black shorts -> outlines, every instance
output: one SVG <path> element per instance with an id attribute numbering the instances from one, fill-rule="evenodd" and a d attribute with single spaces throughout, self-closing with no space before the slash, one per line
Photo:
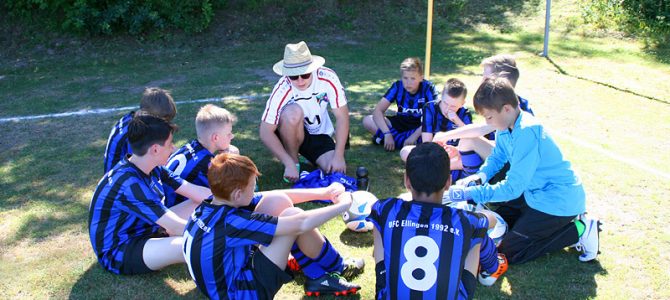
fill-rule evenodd
<path id="1" fill-rule="evenodd" d="M 313 135 L 308 133 L 308 132 L 303 126 L 304 134 L 304 139 L 302 143 L 299 148 L 299 153 L 303 156 L 314 165 L 317 165 L 316 160 L 322 155 L 332 150 L 335 150 L 335 143 L 333 139 L 329 135 L 323 134 Z M 281 142 L 281 137 L 278 130 L 275 131 L 275 133 Z"/>
<path id="2" fill-rule="evenodd" d="M 251 269 L 256 282 L 256 289 L 259 299 L 273 299 L 275 295 L 284 284 L 293 280 L 293 276 L 285 270 L 282 270 L 264 255 L 259 249 L 256 249 L 252 252 L 250 261 L 251 265 Z"/>
<path id="3" fill-rule="evenodd" d="M 413 131 L 420 127 L 421 127 L 421 118 L 412 117 L 395 115 L 396 116 L 387 116 L 390 122 L 392 127 L 398 132 L 403 132 L 411 130 Z"/>
<path id="4" fill-rule="evenodd" d="M 121 274 L 128 275 L 142 274 L 154 272 L 154 270 L 150 269 L 145 263 L 143 259 L 143 250 L 147 241 L 152 238 L 160 238 L 169 237 L 169 235 L 162 230 L 161 230 L 153 234 L 131 239 L 127 244 L 125 248 L 122 265 L 119 270 Z"/>

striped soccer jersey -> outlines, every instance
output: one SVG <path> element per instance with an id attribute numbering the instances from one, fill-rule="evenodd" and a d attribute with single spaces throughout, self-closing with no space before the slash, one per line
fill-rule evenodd
<path id="1" fill-rule="evenodd" d="M 321 67 L 312 73 L 312 83 L 305 91 L 301 91 L 293 87 L 290 80 L 287 76 L 282 77 L 274 87 L 262 116 L 262 121 L 270 124 L 279 125 L 279 118 L 284 107 L 289 104 L 297 104 L 302 108 L 304 115 L 304 125 L 307 132 L 312 135 L 323 134 L 332 135 L 334 132 L 334 127 L 328 113 L 328 105 L 333 109 L 343 107 L 348 103 L 342 86 L 339 79 L 334 71 L 325 67 Z"/>
<path id="2" fill-rule="evenodd" d="M 423 80 L 420 84 L 416 94 L 411 94 L 405 89 L 401 80 L 394 83 L 387 91 L 383 97 L 391 103 L 396 103 L 398 108 L 397 113 L 398 116 L 405 116 L 417 118 L 418 121 L 423 113 L 423 108 L 424 104 L 437 99 L 437 93 L 434 85 L 431 81 Z"/>
<path id="3" fill-rule="evenodd" d="M 377 297 L 383 299 L 456 299 L 464 296 L 464 288 L 460 281 L 467 253 L 487 235 L 488 220 L 482 215 L 437 204 L 414 201 L 406 201 L 396 198 L 390 198 L 374 203 L 369 219 L 381 235 L 384 249 L 384 263 L 386 271 L 386 287 Z"/>
<path id="4" fill-rule="evenodd" d="M 182 179 L 174 175 L 164 167 L 155 167 L 148 176 L 125 158 L 109 172 L 105 174 L 98 184 L 90 203 L 88 221 L 91 244 L 100 264 L 106 269 L 114 273 L 123 274 L 121 267 L 124 257 L 125 248 L 132 239 L 143 237 L 156 233 L 161 227 L 155 223 L 168 210 L 162 203 L 164 195 L 164 184 L 176 189 L 183 183 Z"/>
<path id="5" fill-rule="evenodd" d="M 104 172 L 106 173 L 110 170 L 120 161 L 127 156 L 132 153 L 127 136 L 128 126 L 133 117 L 135 112 L 133 111 L 123 116 L 113 127 L 109 135 L 104 156 Z"/>
<path id="6" fill-rule="evenodd" d="M 204 201 L 189 218 L 184 234 L 184 241 L 183 252 L 191 275 L 199 289 L 207 296 L 212 299 L 257 299 L 256 284 L 252 271 L 250 261 L 252 246 L 259 244 L 267 246 L 271 243 L 276 230 L 278 218 L 270 215 L 255 213 L 246 208 L 255 206 L 261 198 L 262 194 L 256 193 L 251 205 L 244 208 L 236 208 L 225 205 L 214 205 Z"/>
<path id="7" fill-rule="evenodd" d="M 190 183 L 201 186 L 210 187 L 207 177 L 207 173 L 210 162 L 214 155 L 208 150 L 196 139 L 195 139 L 182 147 L 172 154 L 166 166 L 170 170 L 176 175 Z M 185 201 L 187 198 L 178 194 L 173 189 L 166 187 L 165 207 L 171 207 Z"/>
<path id="8" fill-rule="evenodd" d="M 457 128 L 455 124 L 446 117 L 439 105 L 440 100 L 427 102 L 423 109 L 422 132 L 430 133 L 443 132 L 449 131 Z M 462 107 L 455 111 L 459 118 L 466 124 L 472 124 L 472 115 L 468 108 Z M 449 140 L 447 144 L 454 146 L 458 146 L 458 140 Z"/>

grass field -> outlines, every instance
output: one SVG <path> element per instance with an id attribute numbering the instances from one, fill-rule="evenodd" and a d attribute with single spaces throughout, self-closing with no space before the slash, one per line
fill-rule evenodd
<path id="1" fill-rule="evenodd" d="M 670 199 L 670 143 L 667 138 L 670 127 L 670 57 L 663 50 L 647 49 L 636 40 L 612 35 L 584 35 L 574 17 L 578 14 L 574 1 L 554 1 L 554 21 L 549 60 L 535 55 L 542 50 L 543 9 L 534 9 L 526 15 L 510 15 L 503 27 L 481 24 L 460 30 L 434 30 L 431 80 L 440 86 L 450 77 L 462 78 L 473 95 L 480 78 L 479 60 L 500 52 L 515 53 L 521 73 L 517 91 L 530 101 L 537 116 L 547 126 L 585 183 L 588 213 L 601 217 L 605 224 L 601 237 L 601 255 L 594 263 L 580 263 L 574 250 L 565 250 L 512 268 L 493 288 L 478 287 L 476 298 L 669 299 L 670 291 L 666 287 L 670 279 L 670 237 L 665 200 Z M 137 105 L 143 87 L 156 85 L 172 90 L 176 100 L 182 100 L 241 95 L 252 96 L 268 94 L 278 78 L 270 68 L 280 58 L 285 43 L 306 39 L 313 53 L 326 57 L 326 65 L 336 70 L 346 89 L 351 111 L 352 148 L 346 153 L 349 176 L 360 165 L 370 169 L 370 190 L 380 198 L 403 193 L 401 163 L 396 153 L 387 153 L 372 143 L 360 124 L 363 116 L 370 114 L 379 97 L 398 76 L 398 64 L 407 56 L 424 56 L 424 31 L 400 38 L 389 32 L 369 32 L 362 30 L 351 33 L 297 36 L 295 32 L 238 41 L 208 39 L 206 34 L 195 36 L 193 45 L 184 40 L 150 41 L 85 39 L 60 37 L 46 40 L 20 37 L 27 45 L 10 47 L 0 55 L 0 118 Z M 97 265 L 87 234 L 86 217 L 93 190 L 102 173 L 102 157 L 109 129 L 124 112 L 106 114 L 0 123 L 0 272 L 5 279 L 0 282 L 0 298 L 203 298 L 183 266 L 174 266 L 154 274 L 128 277 L 112 275 Z M 280 180 L 283 169 L 258 140 L 256 132 L 266 97 L 216 102 L 239 116 L 233 143 L 256 162 L 263 175 L 258 182 L 262 190 L 289 187 Z M 359 298 L 371 300 L 374 288 L 371 235 L 345 231 L 343 223 L 336 218 L 320 228 L 345 256 L 366 257 L 366 272 L 355 280 L 363 285 Z M 195 137 L 193 119 L 200 104 L 178 105 L 176 145 L 180 145 Z M 301 277 L 284 287 L 277 298 L 298 298 L 302 296 Z"/>

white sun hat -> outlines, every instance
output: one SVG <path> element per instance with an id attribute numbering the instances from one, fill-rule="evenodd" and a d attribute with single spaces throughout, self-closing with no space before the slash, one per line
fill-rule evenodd
<path id="1" fill-rule="evenodd" d="M 310 73 L 324 65 L 325 61 L 323 57 L 311 54 L 309 49 L 304 41 L 302 41 L 296 44 L 288 44 L 285 46 L 284 59 L 274 64 L 273 71 L 279 75 L 286 76 L 295 76 Z"/>

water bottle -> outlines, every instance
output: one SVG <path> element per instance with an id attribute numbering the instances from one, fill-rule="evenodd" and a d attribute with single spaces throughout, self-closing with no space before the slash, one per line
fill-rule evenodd
<path id="1" fill-rule="evenodd" d="M 363 191 L 367 191 L 368 189 L 368 181 L 369 183 L 368 175 L 368 171 L 366 167 L 361 166 L 359 167 L 358 167 L 356 172 L 357 180 L 357 182 L 356 180 L 358 190 Z"/>

